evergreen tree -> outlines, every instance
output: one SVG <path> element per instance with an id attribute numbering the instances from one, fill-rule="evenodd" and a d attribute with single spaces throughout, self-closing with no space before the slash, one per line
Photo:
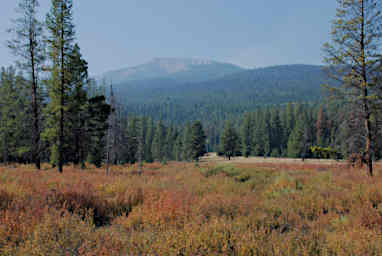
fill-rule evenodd
<path id="1" fill-rule="evenodd" d="M 49 93 L 50 99 L 49 106 L 50 130 L 46 133 L 52 145 L 52 157 L 57 156 L 58 171 L 62 173 L 65 160 L 64 158 L 67 145 L 65 139 L 66 113 L 68 102 L 68 98 L 71 91 L 71 77 L 69 65 L 73 48 L 74 32 L 74 26 L 72 20 L 72 0 L 52 0 L 51 5 L 51 9 L 47 16 L 46 21 L 47 27 L 50 34 L 48 38 L 49 54 L 52 67 L 50 69 L 51 75 L 49 83 Z"/>
<path id="2" fill-rule="evenodd" d="M 324 147 L 328 146 L 329 133 L 328 128 L 328 122 L 326 114 L 322 105 L 321 104 L 318 114 L 316 124 L 316 141 L 318 146 Z"/>
<path id="3" fill-rule="evenodd" d="M 263 156 L 264 154 L 264 143 L 263 128 L 262 126 L 264 117 L 262 111 L 258 110 L 255 114 L 255 122 L 253 134 L 253 143 L 252 141 L 253 149 L 253 155 L 258 156 Z"/>
<path id="4" fill-rule="evenodd" d="M 243 146 L 242 151 L 244 156 L 247 157 L 251 154 L 253 150 L 252 146 L 253 138 L 253 127 L 251 115 L 252 114 L 248 113 L 244 115 L 244 120 L 241 128 L 242 146 Z"/>
<path id="5" fill-rule="evenodd" d="M 297 158 L 301 156 L 302 156 L 304 149 L 305 125 L 304 113 L 302 111 L 300 106 L 297 110 L 296 119 L 296 123 L 288 141 L 288 147 L 287 151 L 288 153 L 288 157 Z"/>
<path id="6" fill-rule="evenodd" d="M 145 161 L 149 163 L 153 163 L 152 147 L 155 131 L 155 130 L 152 118 L 149 118 L 147 122 L 148 127 L 147 128 L 147 132 L 145 146 Z"/>
<path id="7" fill-rule="evenodd" d="M 261 128 L 262 132 L 261 131 L 263 138 L 263 142 L 264 156 L 270 156 L 271 152 L 271 136 L 270 131 L 271 133 L 271 128 L 270 119 L 271 117 L 269 109 L 266 109 L 265 112 Z"/>
<path id="8" fill-rule="evenodd" d="M 131 117 L 129 120 L 127 132 L 127 152 L 126 157 L 127 157 L 126 161 L 132 164 L 136 163 L 138 159 L 137 158 L 138 147 L 139 141 L 138 143 L 139 131 L 139 121 L 137 117 Z"/>
<path id="9" fill-rule="evenodd" d="M 292 103 L 288 103 L 286 111 L 287 115 L 287 124 L 286 128 L 287 132 L 286 133 L 287 137 L 289 137 L 293 130 L 296 123 L 295 116 L 295 109 Z"/>
<path id="10" fill-rule="evenodd" d="M 205 154 L 206 152 L 206 138 L 202 125 L 200 121 L 197 121 L 192 124 L 191 133 L 191 148 L 190 150 L 192 159 L 195 161 L 199 161 L 199 158 Z"/>
<path id="11" fill-rule="evenodd" d="M 167 160 L 171 160 L 174 159 L 173 153 L 174 149 L 174 143 L 176 139 L 176 131 L 174 127 L 172 126 L 171 126 L 167 128 L 165 143 L 165 155 Z"/>
<path id="12" fill-rule="evenodd" d="M 152 148 L 153 159 L 160 162 L 165 161 L 166 154 L 165 150 L 166 144 L 166 130 L 162 122 L 163 121 L 159 121 L 155 130 L 155 134 L 153 139 Z"/>
<path id="13" fill-rule="evenodd" d="M 188 161 L 192 160 L 192 153 L 190 149 L 193 147 L 191 147 L 192 143 L 192 131 L 191 124 L 189 123 L 187 123 L 184 130 L 183 137 L 183 154 L 182 159 L 186 161 Z"/>
<path id="14" fill-rule="evenodd" d="M 175 142 L 174 148 L 175 160 L 178 161 L 182 161 L 183 159 L 183 150 L 184 152 L 183 145 L 183 137 L 181 133 L 178 133 L 178 135 Z"/>
<path id="15" fill-rule="evenodd" d="M 111 108 L 109 104 L 107 104 L 105 96 L 96 96 L 89 99 L 88 108 L 88 117 L 87 122 L 88 132 L 90 136 L 89 149 L 88 161 L 93 164 L 97 167 L 101 167 L 105 157 L 106 142 L 108 129 L 109 128 L 108 119 L 111 112 Z"/>
<path id="16" fill-rule="evenodd" d="M 16 75 L 16 70 L 12 67 L 1 69 L 1 75 L 0 80 L 1 84 L 0 91 L 0 137 L 3 162 L 7 164 L 10 161 L 14 161 L 28 158 L 27 155 L 31 150 L 30 132 L 29 134 L 30 127 L 26 126 L 28 118 L 27 114 L 28 108 L 28 103 L 27 98 L 29 94 L 26 93 L 25 86 L 25 81 L 21 75 Z"/>
<path id="17" fill-rule="evenodd" d="M 139 121 L 138 131 L 137 142 L 138 140 L 137 157 L 139 164 L 139 171 L 141 174 L 142 170 L 144 158 L 145 148 L 146 131 L 147 127 L 146 119 L 142 117 Z"/>
<path id="18" fill-rule="evenodd" d="M 42 95 L 39 93 L 41 88 L 40 81 L 40 73 L 45 57 L 45 45 L 43 39 L 43 25 L 37 18 L 37 9 L 40 3 L 36 0 L 20 0 L 17 11 L 20 15 L 14 22 L 14 27 L 8 30 L 13 34 L 14 38 L 8 42 L 8 46 L 16 56 L 20 57 L 19 66 L 21 69 L 26 71 L 29 76 L 29 87 L 31 91 L 32 101 L 31 103 L 33 112 L 32 117 L 33 124 L 32 131 L 33 139 L 30 146 L 32 153 L 32 157 L 37 169 L 40 169 L 40 157 L 41 145 L 40 140 L 41 134 L 41 99 Z"/>
<path id="19" fill-rule="evenodd" d="M 231 122 L 232 121 L 226 121 L 226 122 L 222 136 L 221 141 L 221 148 L 222 152 L 225 157 L 228 157 L 229 160 L 233 157 L 237 155 L 237 151 L 239 143 L 239 138 L 236 131 Z"/>
<path id="20" fill-rule="evenodd" d="M 289 157 L 297 158 L 301 157 L 304 159 L 311 155 L 310 148 L 314 143 L 314 139 L 315 135 L 314 128 L 313 124 L 314 124 L 310 110 L 303 105 L 298 105 L 296 109 L 296 113 L 295 117 L 296 119 L 296 123 L 288 141 L 288 146 L 287 151 Z"/>
<path id="21" fill-rule="evenodd" d="M 277 157 L 281 155 L 283 143 L 283 128 L 281 122 L 279 110 L 276 108 L 274 108 L 271 113 L 270 130 L 270 140 L 271 154 L 273 157 Z"/>
<path id="22" fill-rule="evenodd" d="M 68 145 L 66 154 L 71 156 L 70 160 L 75 164 L 81 164 L 82 167 L 86 158 L 86 153 L 85 155 L 88 140 L 87 135 L 86 126 L 87 112 L 87 108 L 88 98 L 86 89 L 86 85 L 88 80 L 88 69 L 87 62 L 82 57 L 79 46 L 76 43 L 70 55 L 70 61 L 68 65 L 70 73 L 70 86 L 72 89 L 68 96 L 67 111 L 67 128 L 68 126 L 67 136 L 72 143 Z"/>
<path id="23" fill-rule="evenodd" d="M 311 151 L 311 147 L 315 144 L 316 136 L 316 131 L 315 129 L 312 108 L 304 108 L 304 133 L 303 148 L 303 152 L 302 156 L 304 160 L 306 158 L 312 156 Z"/>
<path id="24" fill-rule="evenodd" d="M 357 153 L 363 153 L 364 159 L 367 163 L 367 172 L 371 177 L 373 174 L 373 150 L 372 118 L 373 108 L 379 104 L 380 88 L 381 73 L 380 68 L 382 64 L 381 52 L 382 26 L 382 21 L 381 4 L 379 0 L 337 0 L 338 5 L 336 18 L 333 23 L 332 38 L 332 44 L 325 44 L 326 61 L 329 65 L 330 74 L 337 80 L 342 82 L 343 90 L 334 90 L 341 94 L 341 98 L 346 100 L 352 106 L 351 111 L 355 111 L 361 115 L 355 116 L 356 120 L 347 120 L 352 122 L 356 121 L 362 124 L 361 133 L 364 138 L 363 152 L 359 148 Z"/>

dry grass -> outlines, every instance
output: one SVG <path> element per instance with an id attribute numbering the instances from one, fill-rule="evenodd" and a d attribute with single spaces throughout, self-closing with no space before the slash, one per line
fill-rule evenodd
<path id="1" fill-rule="evenodd" d="M 230 163 L 244 163 L 251 164 L 266 163 L 279 164 L 277 163 L 284 164 L 298 164 L 302 165 L 307 164 L 330 165 L 344 164 L 346 161 L 342 160 L 338 161 L 330 159 L 305 159 L 304 161 L 300 158 L 285 158 L 263 157 L 247 157 L 249 158 L 241 157 L 233 157 L 230 161 L 226 158 L 219 156 L 215 153 L 209 153 L 200 160 L 203 162 L 207 162 Z"/>
<path id="2" fill-rule="evenodd" d="M 62 175 L 46 166 L 44 171 L 37 172 L 30 166 L 0 167 L 0 255 L 299 255 L 382 255 L 382 168 L 378 164 L 375 179 L 370 179 L 361 171 L 354 169 L 346 169 L 340 164 L 334 165 L 307 162 L 303 164 L 291 162 L 265 162 L 255 163 L 235 160 L 232 164 L 204 162 L 198 167 L 191 163 L 170 163 L 164 166 L 157 163 L 145 165 L 142 176 L 136 173 L 137 166 L 127 166 L 113 167 L 111 176 L 106 176 L 103 170 L 98 170 L 91 167 L 82 171 L 73 167 L 67 167 Z"/>

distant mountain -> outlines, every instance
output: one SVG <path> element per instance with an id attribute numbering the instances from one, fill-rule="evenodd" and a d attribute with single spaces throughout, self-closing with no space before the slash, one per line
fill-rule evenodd
<path id="1" fill-rule="evenodd" d="M 322 70 L 322 66 L 308 65 L 283 65 L 242 71 L 215 79 L 200 82 L 190 81 L 185 82 L 170 78 L 163 78 L 128 81 L 114 85 L 115 90 L 129 102 L 144 103 L 148 100 L 151 102 L 161 102 L 165 99 L 199 102 L 211 97 L 218 98 L 223 95 L 221 100 L 227 101 L 229 99 L 230 103 L 239 102 L 243 102 L 243 99 L 249 99 L 253 100 L 253 104 L 275 104 L 296 101 L 310 101 L 319 99 L 321 95 L 321 85 L 328 82 L 327 76 Z"/>
<path id="2" fill-rule="evenodd" d="M 244 70 L 241 67 L 226 63 L 222 63 L 208 60 L 198 59 L 176 58 L 156 58 L 149 62 L 138 66 L 107 72 L 100 77 L 117 84 L 130 81 L 137 81 L 157 79 L 170 79 L 179 82 L 199 82 L 214 79 Z"/>
<path id="3" fill-rule="evenodd" d="M 120 98 L 128 107 L 128 111 L 138 114 L 150 115 L 155 118 L 161 118 L 176 122 L 183 123 L 190 120 L 200 119 L 206 121 L 210 121 L 215 118 L 221 120 L 228 116 L 237 115 L 247 111 L 252 111 L 256 108 L 260 107 L 283 104 L 290 102 L 318 102 L 325 91 L 320 86 L 329 82 L 321 66 L 307 65 L 285 65 L 241 71 L 218 78 L 199 82 L 195 82 L 191 78 L 188 82 L 165 77 L 161 78 L 126 82 L 113 85 Z"/>

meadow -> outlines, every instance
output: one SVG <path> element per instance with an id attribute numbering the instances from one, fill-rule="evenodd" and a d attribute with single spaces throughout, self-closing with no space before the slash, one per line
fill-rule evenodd
<path id="1" fill-rule="evenodd" d="M 90 167 L 84 170 L 68 166 L 62 175 L 44 165 L 45 170 L 37 171 L 30 165 L 0 166 L 0 255 L 163 255 L 382 255 L 382 166 L 377 164 L 375 178 L 368 178 L 364 171 L 347 167 L 342 163 L 329 163 L 311 162 L 305 163 L 283 162 L 237 162 L 231 163 L 202 162 L 199 167 L 192 163 L 169 162 L 166 166 L 156 163 L 144 165 L 142 175 L 137 172 L 137 166 L 113 166 L 109 177 L 104 170 Z"/>

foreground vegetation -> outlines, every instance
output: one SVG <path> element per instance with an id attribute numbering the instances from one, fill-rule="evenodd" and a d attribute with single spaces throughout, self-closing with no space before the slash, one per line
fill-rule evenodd
<path id="1" fill-rule="evenodd" d="M 114 167 L 109 177 L 99 169 L 82 170 L 68 167 L 64 174 L 58 175 L 56 171 L 47 169 L 37 172 L 30 166 L 0 167 L 0 255 L 382 255 L 382 214 L 381 210 L 382 196 L 382 177 L 378 171 L 373 179 L 367 178 L 365 173 L 354 169 L 347 169 L 342 165 L 307 164 L 299 165 L 277 163 L 222 165 L 203 163 L 197 168 L 194 164 L 172 163 L 164 166 L 156 163 L 145 165 L 141 176 L 136 170 L 137 166 Z"/>

